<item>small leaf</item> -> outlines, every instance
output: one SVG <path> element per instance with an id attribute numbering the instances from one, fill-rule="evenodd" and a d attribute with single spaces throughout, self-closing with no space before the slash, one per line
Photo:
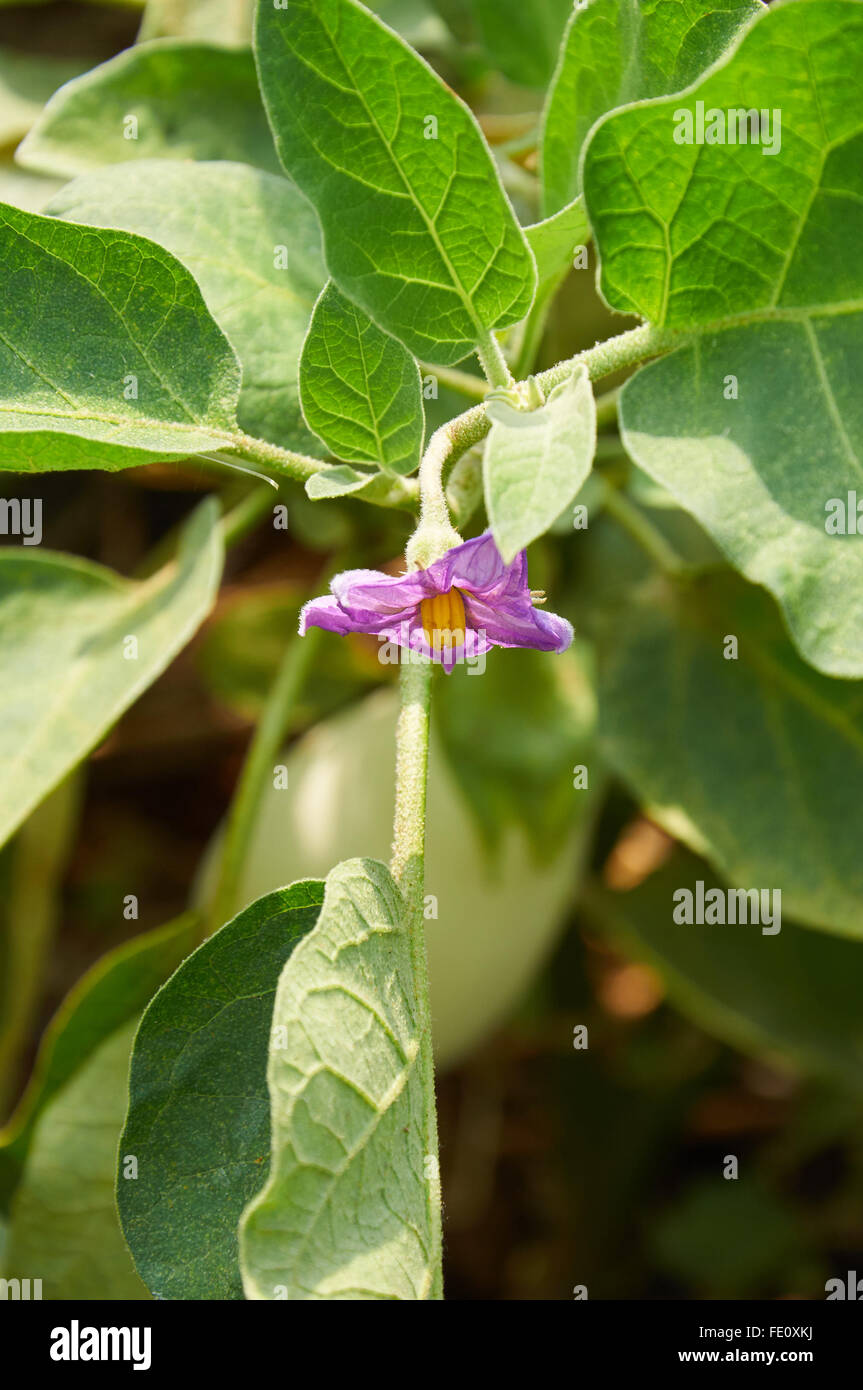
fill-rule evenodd
<path id="1" fill-rule="evenodd" d="M 318 210 L 329 271 L 340 290 L 417 355 L 446 365 L 462 359 L 491 329 L 519 322 L 531 305 L 535 276 L 531 255 L 504 194 L 487 146 L 470 111 L 406 44 L 354 0 L 292 0 L 286 9 L 258 6 L 256 44 L 262 91 L 283 166 Z"/>
<path id="2" fill-rule="evenodd" d="M 699 880 L 705 893 L 718 886 L 707 865 L 680 851 L 669 863 L 629 893 L 604 893 L 591 899 L 591 909 L 631 953 L 655 966 L 667 983 L 672 999 L 696 1024 L 734 1046 L 762 1055 L 780 1053 L 808 1072 L 829 1077 L 855 1092 L 863 1090 L 863 1036 L 860 1031 L 859 944 L 815 934 L 783 919 L 779 934 L 763 935 L 759 924 L 683 924 L 674 922 L 675 892 L 686 888 L 695 897 Z"/>
<path id="3" fill-rule="evenodd" d="M 19 1178 L 37 1119 L 54 1095 L 78 1072 L 99 1045 L 129 1019 L 136 1018 L 165 979 L 178 965 L 194 943 L 196 919 L 190 913 L 161 928 L 143 933 L 103 956 L 73 987 L 45 1030 L 28 1087 L 12 1116 L 0 1132 L 0 1209 Z"/>
<path id="4" fill-rule="evenodd" d="M 486 410 L 493 422 L 486 448 L 484 471 L 486 506 L 495 540 L 505 562 L 511 561 L 521 549 L 546 531 L 576 495 L 589 474 L 595 448 L 596 425 L 594 400 L 590 380 L 581 364 L 553 389 L 544 405 L 533 411 L 518 410 L 504 400 L 489 400 Z"/>
<path id="5" fill-rule="evenodd" d="M 272 1112 L 272 1168 L 266 1187 L 248 1206 L 240 1226 L 241 1267 L 247 1299 L 424 1299 L 430 1296 L 434 1255 L 430 1187 L 436 1176 L 426 1171 L 427 1142 L 410 950 L 400 895 L 387 869 L 375 860 L 359 859 L 342 863 L 328 875 L 319 924 L 299 946 L 280 977 L 273 1017 L 268 1075 Z"/>
<path id="6" fill-rule="evenodd" d="M 222 563 L 222 545 L 216 502 L 207 499 L 187 523 L 177 558 L 144 583 L 130 583 L 105 568 L 82 560 L 32 548 L 4 548 L 0 553 L 0 638 L 6 678 L 0 691 L 0 761 L 3 767 L 4 796 L 0 808 L 0 843 L 4 842 L 48 792 L 100 741 L 117 719 L 165 669 L 205 619 L 217 592 Z"/>
<path id="7" fill-rule="evenodd" d="M 0 205 L 0 253 L 4 266 L 4 292 L 0 306 L 0 470 L 33 471 L 78 468 L 116 469 L 231 446 L 240 370 L 234 352 L 208 312 L 194 279 L 176 259 L 154 243 L 121 231 L 78 226 Z"/>
<path id="8" fill-rule="evenodd" d="M 307 451 L 317 446 L 301 420 L 297 379 L 299 358 L 312 309 L 326 279 L 317 220 L 307 201 L 288 181 L 245 166 L 223 162 L 190 164 L 161 160 L 145 160 L 89 174 L 68 184 L 45 211 L 68 220 L 118 228 L 149 237 L 174 255 L 194 274 L 208 307 L 239 356 L 244 371 L 237 415 L 241 428 L 285 447 Z"/>
<path id="9" fill-rule="evenodd" d="M 376 482 L 380 483 L 382 479 L 379 473 L 359 470 L 343 464 L 325 468 L 308 479 L 305 486 L 306 493 L 313 501 L 365 492 Z"/>
<path id="10" fill-rule="evenodd" d="M 116 1165 L 118 1137 L 124 1113 L 130 1050 L 136 1024 L 133 1020 L 100 1045 L 73 1079 L 57 1094 L 38 1121 L 25 1173 L 13 1201 L 5 1260 L 4 1277 L 42 1278 L 42 1298 L 53 1300 L 146 1300 L 147 1292 L 136 1273 L 122 1236 L 114 1201 L 113 1178 Z"/>
<path id="11" fill-rule="evenodd" d="M 120 1147 L 117 1195 L 123 1229 L 141 1276 L 158 1297 L 185 1300 L 242 1298 L 237 1260 L 236 1223 L 246 1203 L 261 1186 L 268 1172 L 270 1123 L 265 1071 L 274 993 L 285 962 L 319 917 L 324 884 L 305 880 L 269 894 L 244 909 L 192 954 L 151 1001 L 137 1032 L 132 1058 L 129 1112 Z M 124 1155 L 137 1158 L 137 1178 L 124 1175 Z"/>
<path id="12" fill-rule="evenodd" d="M 41 172 L 72 178 L 105 165 L 150 158 L 235 160 L 278 173 L 279 167 L 261 101 L 252 56 L 248 49 L 235 49 L 207 43 L 162 39 L 135 45 L 56 91 L 16 154 L 19 163 Z"/>
<path id="13" fill-rule="evenodd" d="M 409 474 L 418 466 L 424 437 L 424 420 L 420 373 L 416 361 L 400 342 L 381 330 L 330 281 L 315 306 L 300 360 L 300 387 L 302 410 L 309 426 L 336 457 L 350 463 L 372 463 L 389 473 Z"/>
<path id="14" fill-rule="evenodd" d="M 560 58 L 548 96 L 543 120 L 542 165 L 544 204 L 547 214 L 559 209 L 582 191 L 579 170 L 581 152 L 592 125 L 607 113 L 626 104 L 675 92 L 689 86 L 728 49 L 743 27 L 764 8 L 759 0 L 687 0 L 683 3 L 644 3 L 640 0 L 591 0 L 590 5 L 574 8 L 563 42 Z"/>

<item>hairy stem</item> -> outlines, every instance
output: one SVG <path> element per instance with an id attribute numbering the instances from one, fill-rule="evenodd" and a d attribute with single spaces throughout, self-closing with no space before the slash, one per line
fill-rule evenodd
<path id="1" fill-rule="evenodd" d="M 507 363 L 501 347 L 494 332 L 489 330 L 477 344 L 476 349 L 480 363 L 487 378 L 492 387 L 509 389 L 515 385 L 515 381 Z"/>
<path id="2" fill-rule="evenodd" d="M 437 1124 L 428 971 L 424 924 L 424 867 L 426 803 L 432 663 L 416 656 L 402 664 L 400 680 L 401 699 L 396 738 L 396 796 L 391 871 L 402 895 L 410 948 L 420 1048 L 419 1059 L 424 1101 L 424 1135 L 423 1152 L 431 1242 L 431 1299 L 443 1298 L 441 1203 Z"/>

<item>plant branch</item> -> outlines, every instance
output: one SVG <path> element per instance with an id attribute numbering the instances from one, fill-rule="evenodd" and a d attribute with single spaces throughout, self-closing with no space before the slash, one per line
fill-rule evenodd
<path id="1" fill-rule="evenodd" d="M 431 1230 L 431 1299 L 442 1299 L 442 1238 L 438 1138 L 427 956 L 424 925 L 424 860 L 431 679 L 434 666 L 426 659 L 407 652 L 408 658 L 401 667 L 400 684 L 401 699 L 396 736 L 396 793 L 391 871 L 404 901 L 405 923 L 409 938 L 419 1039 L 419 1062 L 424 1099 L 423 1142 L 424 1173 L 427 1186 L 428 1217 Z"/>

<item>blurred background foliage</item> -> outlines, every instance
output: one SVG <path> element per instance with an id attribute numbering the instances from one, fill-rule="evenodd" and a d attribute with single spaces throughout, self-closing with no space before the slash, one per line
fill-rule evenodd
<path id="1" fill-rule="evenodd" d="M 601 765 L 605 718 L 596 675 L 638 593 L 651 615 L 663 608 L 663 579 L 603 509 L 602 475 L 615 478 L 679 554 L 710 571 L 717 557 L 705 535 L 631 466 L 612 442 L 591 485 L 591 527 L 575 532 L 568 516 L 531 551 L 531 582 L 577 625 L 577 647 L 565 659 L 495 651 L 481 680 L 460 672 L 437 683 L 428 891 L 440 898 L 440 918 L 428 924 L 441 1037 L 440 1101 L 449 1299 L 568 1299 L 580 1284 L 595 1298 L 823 1298 L 825 1279 L 858 1266 L 863 1252 L 863 1084 L 859 946 L 788 923 L 768 942 L 751 928 L 673 929 L 669 914 L 673 888 L 716 879 L 712 867 L 645 815 L 633 789 Z M 398 566 L 409 518 L 348 501 L 312 502 L 288 486 L 289 540 L 260 520 L 231 545 L 219 600 L 200 634 L 110 733 L 83 770 L 44 804 L 0 855 L 3 987 L 0 1032 L 5 1112 L 21 1098 L 43 1038 L 35 1077 L 0 1150 L 0 1193 L 16 1258 L 52 1272 L 68 1296 L 143 1298 L 110 1214 L 110 1177 L 129 1029 L 154 988 L 190 946 L 188 905 L 206 901 L 218 835 L 255 724 L 304 601 L 332 565 Z M 390 680 L 370 639 L 323 640 L 288 727 L 291 801 L 264 805 L 244 884 L 249 895 L 357 852 L 385 855 L 392 789 Z M 468 0 L 383 0 L 375 8 L 418 47 L 477 112 L 523 220 L 539 217 L 534 128 L 569 3 Z M 150 0 L 144 11 L 134 5 L 36 4 L 0 7 L 0 199 L 38 210 L 64 180 L 14 164 L 14 150 L 55 88 L 142 38 L 193 38 L 241 46 L 248 41 L 251 7 L 242 0 Z M 196 464 L 40 477 L 47 546 L 93 559 L 130 576 L 146 572 L 205 490 L 217 490 L 227 511 L 248 493 L 248 481 Z M 607 312 L 594 291 L 592 272 L 570 274 L 553 307 L 537 365 L 544 366 L 628 325 Z M 429 428 L 463 407 L 445 391 L 429 408 Z M 15 997 L 23 940 L 32 997 Z M 32 480 L 8 474 L 3 493 L 31 495 Z M 78 1151 L 82 1122 L 100 1133 L 98 1150 Z M 722 1179 L 729 1154 L 739 1161 L 739 1180 Z M 122 915 L 128 894 L 139 900 L 136 920 Z M 624 675 L 637 707 L 638 668 Z M 589 768 L 589 787 L 573 786 L 580 765 Z M 573 1046 L 585 1026 L 590 1047 Z"/>

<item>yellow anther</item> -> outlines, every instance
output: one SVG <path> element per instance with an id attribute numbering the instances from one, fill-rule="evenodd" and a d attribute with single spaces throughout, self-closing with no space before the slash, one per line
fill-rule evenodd
<path id="1" fill-rule="evenodd" d="M 464 601 L 458 589 L 454 588 L 446 592 L 421 601 L 421 618 L 426 642 L 434 653 L 450 652 L 464 645 L 466 624 Z"/>

